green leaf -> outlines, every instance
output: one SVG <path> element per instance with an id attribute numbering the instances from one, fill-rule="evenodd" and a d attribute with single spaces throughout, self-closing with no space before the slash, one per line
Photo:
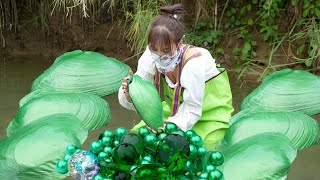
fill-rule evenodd
<path id="1" fill-rule="evenodd" d="M 222 48 L 218 48 L 216 51 L 217 54 L 224 54 L 224 50 Z"/>
<path id="2" fill-rule="evenodd" d="M 248 41 L 246 41 L 243 47 L 243 51 L 241 52 L 249 52 L 250 51 L 252 46 L 251 45 Z"/>
<path id="3" fill-rule="evenodd" d="M 257 46 L 257 42 L 253 40 L 251 41 L 250 42 L 252 46 Z"/>
<path id="4" fill-rule="evenodd" d="M 252 4 L 258 4 L 258 0 L 252 0 Z"/>
<path id="5" fill-rule="evenodd" d="M 303 13 L 303 17 L 306 18 L 309 14 L 310 8 L 308 8 L 304 10 Z"/>
<path id="6" fill-rule="evenodd" d="M 320 9 L 316 8 L 314 10 L 317 17 L 320 18 Z"/>
<path id="7" fill-rule="evenodd" d="M 304 52 L 305 44 L 301 45 L 297 50 L 297 54 L 300 55 Z"/>
<path id="8" fill-rule="evenodd" d="M 215 39 L 213 40 L 214 44 L 218 44 L 219 42 L 219 40 L 217 39 Z"/>
<path id="9" fill-rule="evenodd" d="M 253 23 L 253 21 L 251 17 L 249 18 L 247 23 L 249 24 L 247 25 L 252 25 Z"/>
<path id="10" fill-rule="evenodd" d="M 291 0 L 291 4 L 292 6 L 296 6 L 298 1 L 299 0 Z"/>
<path id="11" fill-rule="evenodd" d="M 232 51 L 232 53 L 236 54 L 237 53 L 241 52 L 241 49 L 239 48 L 233 48 Z"/>
<path id="12" fill-rule="evenodd" d="M 212 43 L 213 39 L 211 36 L 207 36 L 206 40 L 208 43 Z"/>
<path id="13" fill-rule="evenodd" d="M 239 17 L 242 17 L 244 15 L 246 8 L 246 6 L 245 6 L 241 8 L 239 15 Z"/>
<path id="14" fill-rule="evenodd" d="M 251 3 L 250 5 L 249 3 L 247 6 L 247 11 L 251 11 L 252 7 Z"/>

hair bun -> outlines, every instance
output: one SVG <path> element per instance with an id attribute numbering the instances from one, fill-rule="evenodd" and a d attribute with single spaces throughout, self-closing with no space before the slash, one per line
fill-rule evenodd
<path id="1" fill-rule="evenodd" d="M 171 15 L 176 19 L 178 18 L 177 14 L 182 14 L 186 13 L 186 10 L 185 10 L 183 5 L 181 4 L 174 4 L 176 5 L 162 7 L 161 6 L 160 11 Z M 174 17 L 175 16 L 177 17 Z"/>

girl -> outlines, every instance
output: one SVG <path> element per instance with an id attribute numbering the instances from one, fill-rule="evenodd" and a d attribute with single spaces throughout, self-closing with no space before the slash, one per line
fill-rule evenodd
<path id="1" fill-rule="evenodd" d="M 153 83 L 160 93 L 160 86 L 163 86 L 165 100 L 162 104 L 164 109 L 164 116 L 167 122 L 175 123 L 181 130 L 186 131 L 192 129 L 204 139 L 204 146 L 210 150 L 214 149 L 217 144 L 223 137 L 229 126 L 228 123 L 233 111 L 232 102 L 232 94 L 230 88 L 227 72 L 222 68 L 217 68 L 215 61 L 208 50 L 183 43 L 184 31 L 184 26 L 178 19 L 178 14 L 186 12 L 181 4 L 171 6 L 160 8 L 161 11 L 169 14 L 157 17 L 153 22 L 148 37 L 148 45 L 145 51 L 138 61 L 138 66 L 136 74 L 145 80 Z M 126 77 L 118 94 L 120 104 L 124 107 L 128 109 L 134 110 L 134 107 L 129 96 L 128 89 L 128 77 Z M 132 129 L 134 131 L 145 125 L 142 121 Z"/>

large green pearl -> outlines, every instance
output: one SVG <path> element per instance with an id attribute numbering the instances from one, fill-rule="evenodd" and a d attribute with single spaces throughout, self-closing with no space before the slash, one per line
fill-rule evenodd
<path id="1" fill-rule="evenodd" d="M 149 133 L 150 135 L 150 133 L 149 129 L 145 127 L 140 127 L 142 128 L 139 128 L 138 133 L 142 138 L 146 138 L 144 137 L 147 136 Z"/>
<path id="2" fill-rule="evenodd" d="M 140 135 L 132 133 L 127 133 L 129 134 L 125 134 L 121 139 L 120 141 L 121 145 L 123 143 L 127 143 L 132 145 L 136 148 L 137 148 L 138 151 L 141 156 L 144 152 L 144 144 L 143 140 Z"/>
<path id="3" fill-rule="evenodd" d="M 198 156 L 202 157 L 205 156 L 208 151 L 205 147 L 201 146 L 203 147 L 199 147 L 198 150 Z"/>
<path id="4" fill-rule="evenodd" d="M 115 136 L 117 140 L 120 140 L 122 137 L 123 136 L 126 134 L 127 134 L 127 130 L 124 128 L 120 128 L 122 127 L 118 128 L 115 130 Z"/>
<path id="5" fill-rule="evenodd" d="M 201 147 L 203 144 L 202 138 L 200 136 L 196 135 L 192 137 L 191 136 L 190 143 L 196 146 L 197 147 Z"/>
<path id="6" fill-rule="evenodd" d="M 178 129 L 176 125 L 177 124 L 172 123 L 168 123 L 165 127 L 165 133 L 170 134 L 174 131 Z"/>
<path id="7" fill-rule="evenodd" d="M 73 145 L 69 145 L 68 147 L 67 145 L 66 152 L 66 153 L 70 155 L 74 154 L 77 149 L 77 147 Z"/>
<path id="8" fill-rule="evenodd" d="M 95 141 L 91 143 L 90 146 L 90 151 L 95 154 L 97 154 L 103 150 L 103 146 L 99 141 Z"/>
<path id="9" fill-rule="evenodd" d="M 112 139 L 113 140 L 115 136 L 115 133 L 113 131 L 109 130 L 105 130 L 102 135 L 104 136 L 102 137 L 108 137 Z"/>
<path id="10" fill-rule="evenodd" d="M 64 160 L 59 160 L 57 164 L 56 165 L 56 169 L 58 173 L 62 174 L 66 174 L 68 171 L 68 162 Z"/>
<path id="11" fill-rule="evenodd" d="M 190 152 L 189 145 L 186 139 L 179 135 L 174 134 L 170 134 L 165 138 L 163 140 L 159 145 L 158 149 L 157 150 L 157 159 L 159 159 L 162 164 L 166 166 L 169 170 L 174 171 L 178 171 L 184 168 L 189 158 Z"/>
<path id="12" fill-rule="evenodd" d="M 140 158 L 140 155 L 136 148 L 130 144 L 126 143 L 123 143 L 114 148 L 113 156 L 112 157 L 114 162 L 118 167 L 121 170 L 125 172 L 129 172 L 131 166 L 137 164 Z"/>
<path id="13" fill-rule="evenodd" d="M 209 160 L 211 164 L 215 166 L 219 166 L 223 164 L 224 160 L 224 157 L 222 153 L 217 151 L 213 151 L 209 157 Z"/>
<path id="14" fill-rule="evenodd" d="M 93 180 L 104 180 L 104 175 L 102 174 L 96 174 L 93 178 Z"/>
<path id="15" fill-rule="evenodd" d="M 108 137 L 103 137 L 100 141 L 102 145 L 107 146 L 111 146 L 113 141 L 112 138 L 107 136 Z"/>
<path id="16" fill-rule="evenodd" d="M 222 172 L 216 169 L 217 170 L 214 170 L 208 173 L 208 178 L 211 180 L 219 180 L 223 179 L 223 175 Z"/>

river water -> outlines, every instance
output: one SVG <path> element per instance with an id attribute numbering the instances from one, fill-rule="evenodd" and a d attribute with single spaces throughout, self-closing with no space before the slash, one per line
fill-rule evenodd
<path id="1" fill-rule="evenodd" d="M 10 57 L 8 58 L 0 57 L 0 139 L 6 137 L 5 130 L 9 123 L 15 115 L 18 110 L 18 104 L 21 98 L 29 93 L 33 80 L 50 67 L 54 60 L 54 58 L 31 55 L 26 56 Z M 320 142 L 312 147 L 299 151 L 297 157 L 293 163 L 289 172 L 288 180 L 320 180 Z M 117 93 L 103 98 L 110 104 L 112 116 L 110 123 L 105 127 L 90 132 L 88 138 L 84 144 L 83 149 L 89 149 L 89 143 L 97 139 L 100 133 L 107 129 L 115 130 L 118 127 L 130 128 L 141 119 L 137 113 L 125 109 L 120 106 L 117 99 Z M 255 88 L 259 85 L 257 82 L 248 80 L 240 82 L 236 81 L 237 75 L 230 70 L 229 75 L 233 97 L 233 105 L 235 109 L 235 113 L 239 111 L 239 107 L 242 100 Z M 320 115 L 312 117 L 318 120 L 319 125 L 320 123 Z"/>

